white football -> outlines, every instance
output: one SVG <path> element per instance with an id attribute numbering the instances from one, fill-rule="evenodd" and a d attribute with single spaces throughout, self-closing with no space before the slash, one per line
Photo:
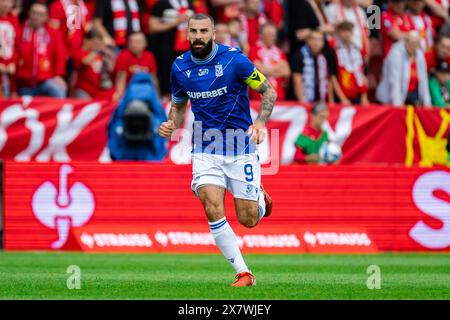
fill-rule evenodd
<path id="1" fill-rule="evenodd" d="M 337 143 L 333 142 L 327 142 L 322 145 L 319 151 L 319 155 L 321 162 L 328 163 L 334 163 L 341 159 L 342 155 L 342 151 L 340 146 Z"/>

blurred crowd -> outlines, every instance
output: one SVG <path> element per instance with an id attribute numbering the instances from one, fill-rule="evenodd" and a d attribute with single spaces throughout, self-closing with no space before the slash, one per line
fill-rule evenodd
<path id="1" fill-rule="evenodd" d="M 364 105 L 378 103 L 400 106 L 405 105 L 446 107 L 450 106 L 450 29 L 448 0 L 186 0 L 0 0 L 0 95 L 4 97 L 23 95 L 120 100 L 131 78 L 136 71 L 148 72 L 160 98 L 170 97 L 170 69 L 173 59 L 190 48 L 187 38 L 187 19 L 194 13 L 209 13 L 216 21 L 216 42 L 240 48 L 268 78 L 278 93 L 279 100 L 295 100 L 303 103 L 324 102 Z M 250 94 L 252 99 L 258 99 L 259 95 Z"/>

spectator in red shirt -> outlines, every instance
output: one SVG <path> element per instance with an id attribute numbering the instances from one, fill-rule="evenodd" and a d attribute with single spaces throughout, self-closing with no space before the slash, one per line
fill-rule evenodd
<path id="1" fill-rule="evenodd" d="M 113 92 L 112 85 L 109 75 L 113 68 L 111 61 L 112 52 L 107 49 L 103 44 L 101 35 L 96 29 L 92 29 L 85 33 L 83 39 L 83 44 L 81 50 L 74 54 L 74 64 L 77 76 L 77 80 L 75 85 L 74 94 L 75 98 L 92 99 L 107 99 L 111 98 Z"/>
<path id="2" fill-rule="evenodd" d="M 19 23 L 17 17 L 13 15 L 12 11 L 13 5 L 13 0 L 0 0 L 0 70 L 1 76 L 0 80 L 1 88 L 1 92 L 0 96 L 9 96 L 15 93 L 16 89 L 15 90 L 14 76 L 16 72 L 17 54 L 17 40 L 20 32 Z"/>
<path id="3" fill-rule="evenodd" d="M 81 48 L 83 40 L 83 33 L 91 19 L 91 14 L 84 0 L 56 0 L 49 6 L 49 25 L 52 27 L 61 31 L 63 35 L 69 55 L 73 53 Z"/>
<path id="4" fill-rule="evenodd" d="M 430 50 L 426 54 L 426 58 L 428 73 L 433 73 L 436 67 L 442 63 L 446 61 L 449 66 L 450 64 L 450 35 L 446 36 L 442 34 L 436 41 L 435 46 Z"/>
<path id="5" fill-rule="evenodd" d="M 261 10 L 261 0 L 246 0 L 244 12 L 241 16 L 241 18 L 243 29 L 246 34 L 249 48 L 254 47 L 259 39 L 259 27 L 267 22 L 265 15 Z"/>
<path id="6" fill-rule="evenodd" d="M 18 56 L 17 83 L 20 95 L 41 95 L 62 98 L 66 97 L 67 85 L 64 80 L 65 72 L 66 52 L 61 33 L 59 31 L 52 28 L 47 24 L 48 18 L 48 11 L 46 6 L 42 4 L 35 4 L 31 6 L 29 13 L 29 18 L 23 25 L 18 45 Z"/>
<path id="7" fill-rule="evenodd" d="M 134 73 L 139 72 L 148 72 L 152 77 L 153 82 L 157 91 L 159 91 L 159 87 L 157 77 L 157 68 L 154 56 L 150 51 L 146 50 L 147 44 L 145 36 L 142 32 L 129 34 L 127 48 L 122 50 L 117 59 L 115 71 L 116 74 L 115 79 L 115 86 L 116 90 L 114 96 L 114 100 L 119 100 L 124 94 L 126 87 Z"/>
<path id="8" fill-rule="evenodd" d="M 281 49 L 276 46 L 277 36 L 277 31 L 276 27 L 273 23 L 269 22 L 261 26 L 260 31 L 260 41 L 257 42 L 256 46 L 251 49 L 250 54 L 250 58 L 254 63 L 256 68 L 264 74 L 276 91 L 279 100 L 283 100 L 286 98 L 285 89 L 285 85 L 291 74 L 290 68 L 285 55 Z M 250 99 L 261 99 L 261 95 L 251 90 L 250 95 Z"/>
<path id="9" fill-rule="evenodd" d="M 383 56 L 386 57 L 393 43 L 403 39 L 407 36 L 408 32 L 414 29 L 414 24 L 410 16 L 405 12 L 406 8 L 406 0 L 388 0 L 388 9 L 382 13 L 381 20 L 381 30 L 383 49 Z"/>

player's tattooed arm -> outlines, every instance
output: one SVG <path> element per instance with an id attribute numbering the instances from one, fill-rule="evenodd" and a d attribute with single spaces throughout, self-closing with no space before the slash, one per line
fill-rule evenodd
<path id="1" fill-rule="evenodd" d="M 276 92 L 271 85 L 267 79 L 255 90 L 262 95 L 262 100 L 260 110 L 255 122 L 259 120 L 265 125 L 269 119 L 273 109 L 277 96 Z"/>
<path id="2" fill-rule="evenodd" d="M 177 129 L 178 128 L 179 128 L 183 122 L 186 109 L 187 105 L 187 101 L 183 103 L 178 103 L 172 102 L 172 104 L 171 108 L 169 112 L 168 119 L 173 121 Z"/>
<path id="3" fill-rule="evenodd" d="M 180 127 L 183 121 L 185 112 L 186 111 L 187 101 L 182 103 L 176 103 L 172 102 L 172 105 L 168 117 L 168 121 L 162 123 L 159 128 L 159 135 L 165 138 L 169 138 L 176 129 Z"/>
<path id="4" fill-rule="evenodd" d="M 254 122 L 257 122 L 264 127 L 268 120 L 271 114 L 277 95 L 275 91 L 269 82 L 263 74 L 256 69 L 254 69 L 253 73 L 244 81 L 250 88 L 259 92 L 262 96 L 262 101 L 260 111 L 257 118 Z"/>

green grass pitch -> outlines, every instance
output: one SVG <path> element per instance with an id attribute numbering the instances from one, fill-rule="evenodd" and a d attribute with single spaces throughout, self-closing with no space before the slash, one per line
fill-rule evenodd
<path id="1" fill-rule="evenodd" d="M 34 253 L 12 253 L 0 251 L 0 299 L 450 299 L 450 254 L 404 254 L 396 253 L 369 255 L 245 255 L 245 260 L 256 276 L 258 282 L 255 287 L 236 288 L 230 287 L 234 274 L 232 267 L 221 255 L 161 254 L 98 254 L 38 252 Z M 378 265 L 381 271 L 381 289 L 368 290 L 366 282 L 368 278 L 367 269 L 369 265 Z M 81 289 L 67 289 L 67 268 L 71 265 L 78 265 L 81 271 Z"/>

